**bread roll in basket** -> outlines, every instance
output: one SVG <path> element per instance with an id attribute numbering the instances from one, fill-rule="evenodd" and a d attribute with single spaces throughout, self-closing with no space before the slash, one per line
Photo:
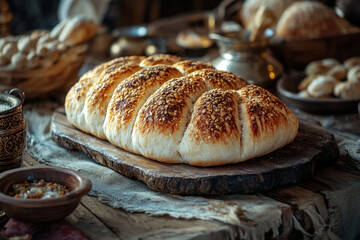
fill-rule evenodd
<path id="1" fill-rule="evenodd" d="M 250 85 L 240 77 L 229 72 L 215 70 L 210 64 L 196 61 L 185 61 L 174 55 L 155 55 L 147 58 L 139 56 L 123 57 L 102 64 L 83 75 L 67 94 L 65 108 L 68 121 L 80 130 L 106 140 L 123 149 L 164 163 L 183 163 L 198 166 L 213 166 L 240 162 L 269 153 L 293 141 L 298 131 L 298 121 L 292 112 L 276 97 L 261 87 Z"/>
<path id="2" fill-rule="evenodd" d="M 36 30 L 29 34 L 20 36 L 8 36 L 0 39 L 0 92 L 12 88 L 19 88 L 26 92 L 27 99 L 32 99 L 42 97 L 47 97 L 56 91 L 67 90 L 71 87 L 78 78 L 78 72 L 82 65 L 85 59 L 85 53 L 88 47 L 88 40 L 93 37 L 99 27 L 87 19 L 80 17 L 75 17 L 61 22 L 50 31 L 44 30 Z"/>

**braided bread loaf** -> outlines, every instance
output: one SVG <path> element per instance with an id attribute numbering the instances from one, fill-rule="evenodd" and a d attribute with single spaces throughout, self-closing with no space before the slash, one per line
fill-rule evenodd
<path id="1" fill-rule="evenodd" d="M 210 64 L 196 61 L 184 61 L 178 57 L 170 55 L 156 55 L 148 58 L 137 56 L 119 58 L 102 64 L 83 75 L 67 94 L 65 106 L 68 121 L 76 127 L 126 150 L 158 161 L 170 163 L 185 163 L 198 166 L 212 166 L 240 162 L 269 153 L 293 141 L 297 133 L 298 123 L 293 113 L 278 99 L 263 88 L 248 84 L 241 78 L 229 72 L 215 70 Z"/>

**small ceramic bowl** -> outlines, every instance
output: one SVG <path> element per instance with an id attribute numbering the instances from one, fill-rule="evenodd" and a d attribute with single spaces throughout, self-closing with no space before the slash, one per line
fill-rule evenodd
<path id="1" fill-rule="evenodd" d="M 336 98 L 326 98 L 322 99 L 310 98 L 304 98 L 299 96 L 297 87 L 302 80 L 306 75 L 303 73 L 294 73 L 280 79 L 277 83 L 277 90 L 281 99 L 287 104 L 292 107 L 297 108 L 310 113 L 317 114 L 343 114 L 356 113 L 358 105 L 360 99 L 351 99 L 347 100 Z"/>
<path id="2" fill-rule="evenodd" d="M 55 167 L 42 166 L 40 167 L 29 167 L 19 168 L 7 171 L 0 174 L 0 205 L 7 216 L 23 222 L 48 222 L 58 220 L 70 214 L 78 205 L 82 197 L 90 191 L 92 185 L 90 180 L 79 173 L 68 169 Z M 58 198 L 42 199 L 23 199 L 17 198 L 7 195 L 11 190 L 11 185 L 18 183 L 23 183 L 24 181 L 41 180 L 41 179 L 64 185 L 70 190 L 70 192 Z"/>

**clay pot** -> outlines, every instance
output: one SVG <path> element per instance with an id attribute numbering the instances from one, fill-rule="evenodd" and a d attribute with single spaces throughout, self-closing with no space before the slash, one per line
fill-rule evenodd
<path id="1" fill-rule="evenodd" d="M 22 107 L 25 97 L 24 93 L 18 89 L 13 89 L 8 93 L 4 93 L 0 94 L 0 172 L 10 169 L 16 168 L 21 166 L 22 162 L 22 155 L 24 151 L 26 138 L 26 130 L 25 121 L 22 109 Z"/>

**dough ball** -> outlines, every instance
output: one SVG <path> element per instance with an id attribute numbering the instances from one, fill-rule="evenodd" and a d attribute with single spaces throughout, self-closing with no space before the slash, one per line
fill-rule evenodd
<path id="1" fill-rule="evenodd" d="M 37 54 L 33 51 L 32 51 L 27 55 L 26 59 L 27 57 L 27 68 L 32 69 L 38 67 L 40 63 L 40 57 L 36 55 Z"/>
<path id="2" fill-rule="evenodd" d="M 21 37 L 17 43 L 17 47 L 20 52 L 27 53 L 32 49 L 36 47 L 36 42 L 29 37 L 31 36 L 23 36 L 22 39 Z"/>
<path id="3" fill-rule="evenodd" d="M 336 85 L 334 91 L 334 95 L 341 98 L 342 99 L 350 100 L 353 99 L 360 99 L 360 82 L 351 82 L 347 81 L 345 82 L 341 82 Z"/>
<path id="4" fill-rule="evenodd" d="M 316 75 L 311 75 L 306 77 L 302 80 L 298 86 L 298 90 L 301 91 L 306 89 L 313 80 L 319 76 L 318 74 L 314 74 Z"/>
<path id="5" fill-rule="evenodd" d="M 7 42 L 9 43 L 5 44 L 4 48 L 2 49 L 2 53 L 5 57 L 10 59 L 14 54 L 18 52 L 17 46 L 16 42 Z"/>
<path id="6" fill-rule="evenodd" d="M 339 81 L 330 76 L 319 76 L 313 80 L 309 85 L 307 89 L 308 93 L 312 96 L 318 98 L 316 97 L 321 97 L 328 96 L 332 93 L 335 86 L 338 82 Z"/>
<path id="7" fill-rule="evenodd" d="M 298 95 L 299 97 L 304 98 L 312 98 L 312 96 L 305 90 L 303 90 L 299 92 Z"/>
<path id="8" fill-rule="evenodd" d="M 350 69 L 355 66 L 360 65 L 360 57 L 354 57 L 350 58 L 346 60 L 345 60 L 343 64 L 345 68 Z"/>
<path id="9" fill-rule="evenodd" d="M 41 56 L 39 57 L 44 57 L 46 58 L 49 54 L 49 50 L 46 45 L 47 44 L 40 44 L 42 45 L 38 45 L 36 49 L 36 55 Z"/>
<path id="10" fill-rule="evenodd" d="M 347 78 L 349 82 L 360 82 L 360 65 L 357 65 L 353 67 L 348 71 Z"/>
<path id="11" fill-rule="evenodd" d="M 346 68 L 344 66 L 340 65 L 336 65 L 327 72 L 326 75 L 331 76 L 340 81 L 346 78 L 347 72 L 348 72 Z"/>
<path id="12" fill-rule="evenodd" d="M 305 73 L 308 75 L 322 74 L 326 74 L 329 70 L 337 65 L 341 65 L 336 59 L 328 58 L 326 59 L 321 60 L 317 61 L 314 61 L 308 64 L 305 70 Z"/>
<path id="13" fill-rule="evenodd" d="M 26 56 L 26 55 L 20 52 L 18 52 L 14 54 L 11 58 L 11 65 L 16 69 L 20 69 L 25 68 L 27 63 Z"/>

